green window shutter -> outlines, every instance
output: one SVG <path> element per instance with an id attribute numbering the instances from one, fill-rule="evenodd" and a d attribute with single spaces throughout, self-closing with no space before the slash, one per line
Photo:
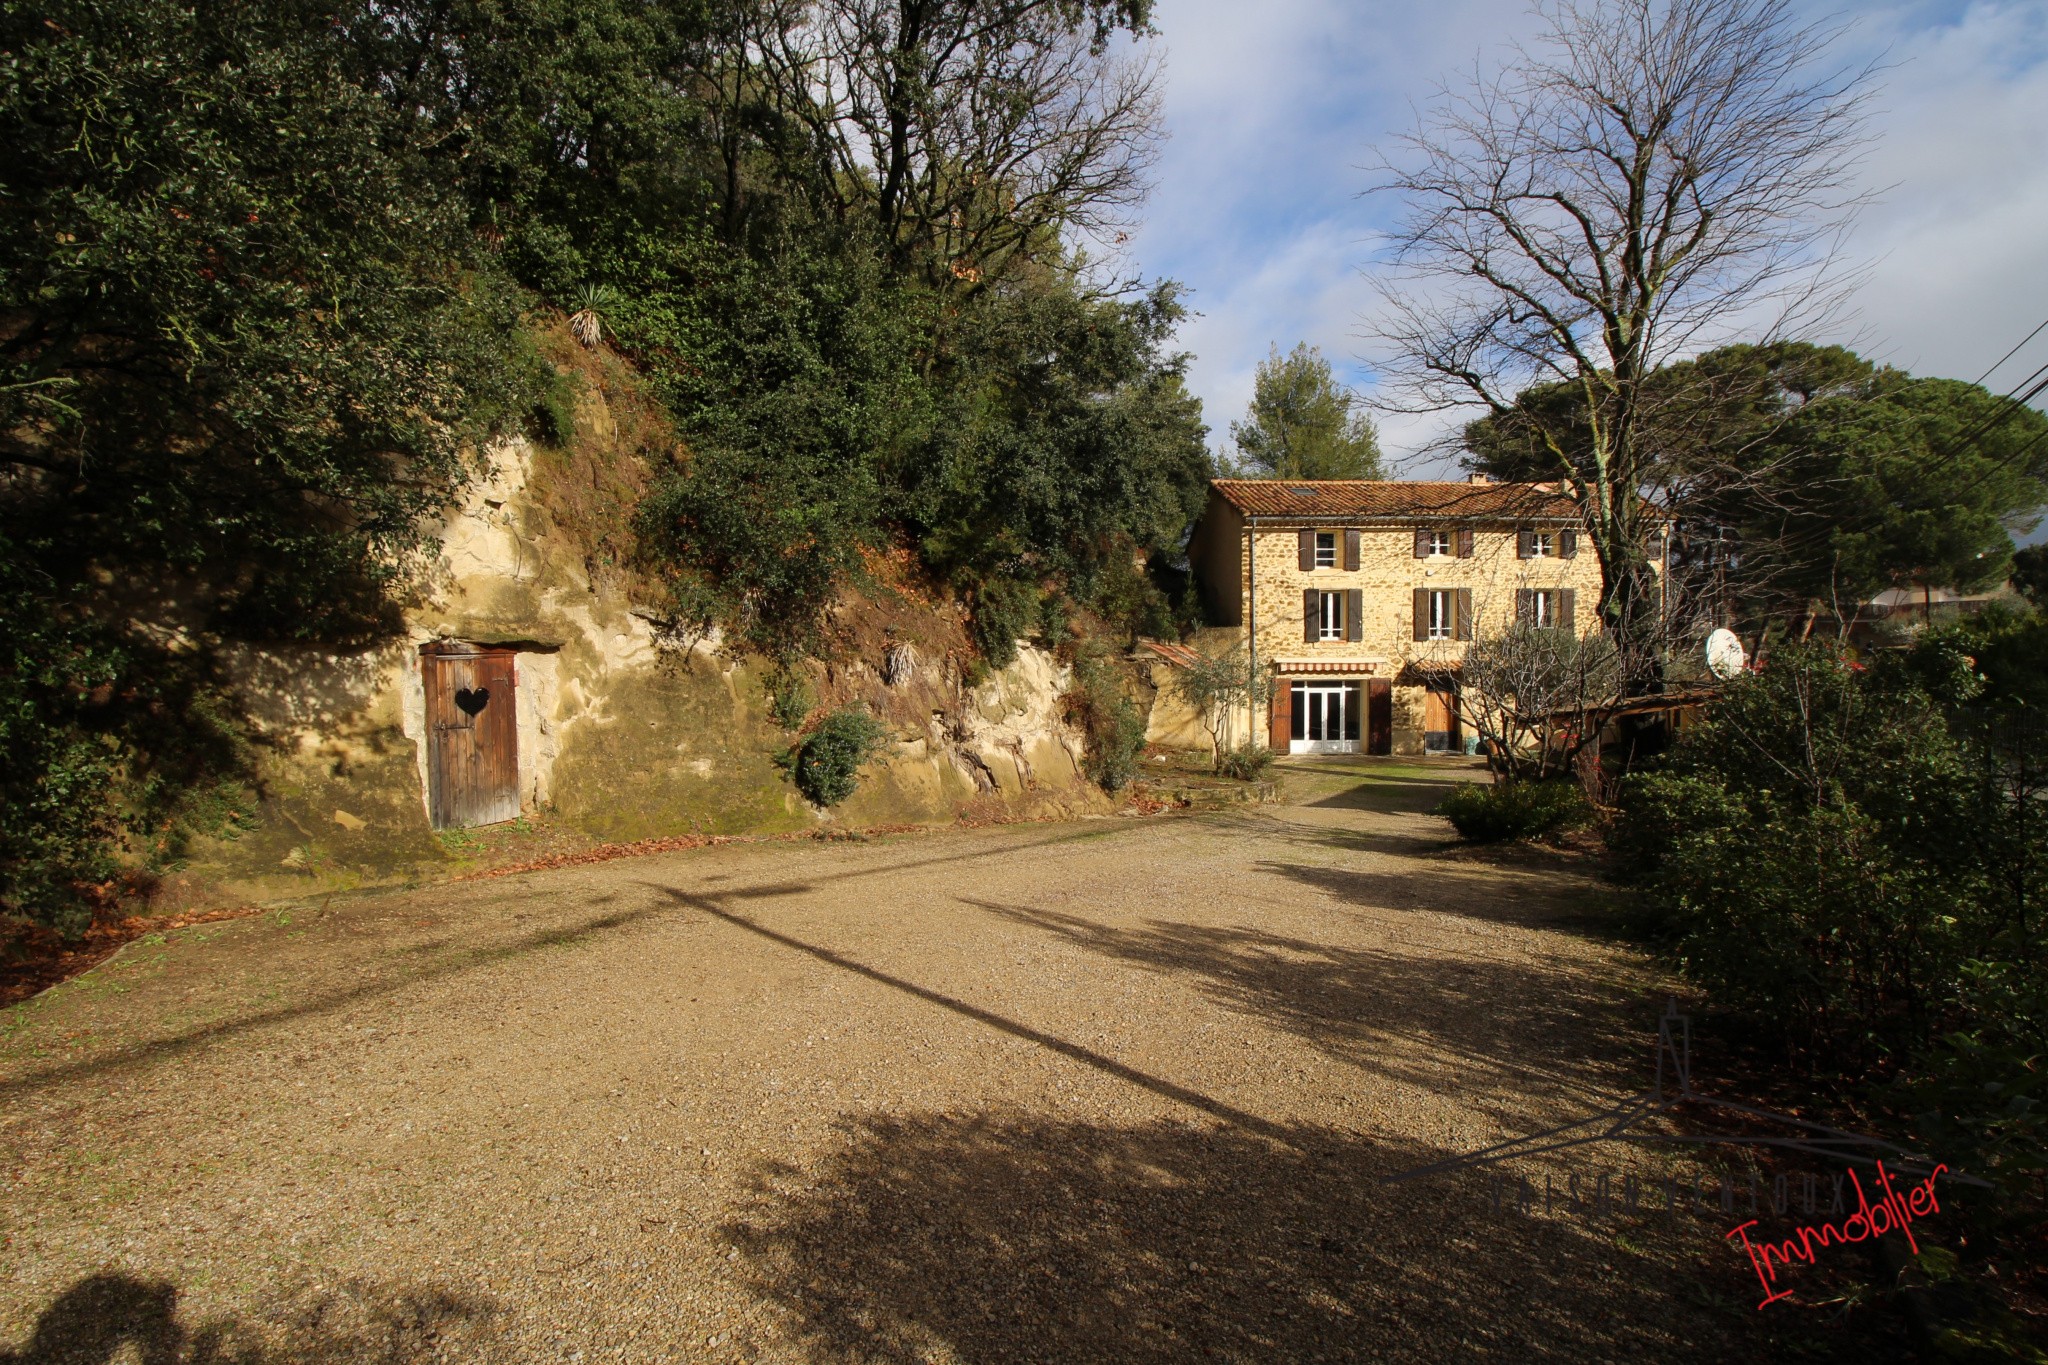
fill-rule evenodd
<path id="1" fill-rule="evenodd" d="M 1559 594 L 1558 619 L 1557 624 L 1576 633 L 1575 589 L 1565 588 Z"/>
<path id="2" fill-rule="evenodd" d="M 1424 641 L 1428 639 L 1429 610 L 1428 589 L 1416 588 L 1413 594 L 1413 640 Z"/>
<path id="3" fill-rule="evenodd" d="M 1304 643 L 1314 643 L 1319 639 L 1320 592 L 1315 589 L 1304 589 Z"/>
<path id="4" fill-rule="evenodd" d="M 1454 604 L 1455 610 L 1455 638 L 1462 641 L 1470 641 L 1473 637 L 1472 602 L 1472 591 L 1468 587 L 1455 590 Z"/>
<path id="5" fill-rule="evenodd" d="M 1473 556 L 1475 543 L 1475 532 L 1470 529 L 1460 529 L 1455 534 L 1455 544 L 1456 556 L 1460 558 L 1469 558 Z"/>
<path id="6" fill-rule="evenodd" d="M 1345 592 L 1345 639 L 1350 642 L 1360 642 L 1362 637 L 1363 592 L 1359 589 L 1350 589 Z"/>
<path id="7" fill-rule="evenodd" d="M 1559 532 L 1558 540 L 1559 556 L 1568 559 L 1576 556 L 1578 548 L 1578 532 L 1574 529 L 1565 529 Z"/>
<path id="8" fill-rule="evenodd" d="M 1315 567 L 1315 549 L 1314 532 L 1309 529 L 1304 529 L 1299 532 L 1299 569 L 1304 572 L 1312 572 Z"/>
<path id="9" fill-rule="evenodd" d="M 1534 590 L 1524 588 L 1516 590 L 1516 622 L 1521 625 L 1528 625 L 1534 618 Z"/>
<path id="10" fill-rule="evenodd" d="M 1361 532 L 1354 527 L 1343 531 L 1343 568 L 1349 572 L 1357 572 L 1361 566 Z"/>
<path id="11" fill-rule="evenodd" d="M 1527 529 L 1522 529 L 1517 531 L 1517 554 L 1519 559 L 1528 559 L 1534 557 L 1534 531 Z"/>

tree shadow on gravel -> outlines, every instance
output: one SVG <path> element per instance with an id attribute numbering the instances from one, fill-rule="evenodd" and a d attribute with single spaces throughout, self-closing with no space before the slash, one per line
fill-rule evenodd
<path id="1" fill-rule="evenodd" d="M 1127 927 L 1042 908 L 963 898 L 963 903 L 1103 956 L 1161 973 L 1191 978 L 1217 1003 L 1309 1042 L 1342 1061 L 1390 1079 L 1436 1091 L 1455 1087 L 1476 1102 L 1505 1097 L 1526 1101 L 1534 1086 L 1544 1092 L 1625 1093 L 1648 1050 L 1635 1044 L 1654 1035 L 1654 1015 L 1639 1021 L 1649 1032 L 1631 1027 L 1612 987 L 1575 966 L 1549 969 L 1536 962 L 1410 954 L 1296 938 L 1249 926 L 1226 927 L 1157 920 Z M 1602 1068 L 1602 1051 L 1625 1069 Z"/>
<path id="2" fill-rule="evenodd" d="M 363 1286 L 322 1295 L 299 1306 L 290 1316 L 258 1327 L 229 1317 L 188 1324 L 179 1313 L 178 1290 L 169 1282 L 105 1273 L 78 1280 L 44 1308 L 26 1345 L 17 1352 L 0 1351 L 0 1365 L 128 1365 L 133 1360 L 143 1365 L 408 1365 L 462 1354 L 464 1338 L 486 1327 L 495 1311 L 486 1304 L 435 1290 L 396 1294 Z"/>
<path id="3" fill-rule="evenodd" d="M 1531 870 L 1539 876 L 1557 869 L 1435 862 L 1425 872 L 1412 868 L 1389 872 L 1269 861 L 1256 864 L 1259 870 L 1319 891 L 1341 904 L 1440 913 L 1483 922 L 1532 927 L 1550 927 L 1586 919 L 1585 900 L 1596 889 L 1584 884 L 1532 884 Z"/>
<path id="4" fill-rule="evenodd" d="M 0 1099 L 43 1087 L 124 1072 L 172 1060 L 218 1041 L 297 1019 L 327 1015 L 422 984 L 554 949 L 576 947 L 622 931 L 659 915 L 655 906 L 609 912 L 518 936 L 499 943 L 480 945 L 443 941 L 422 949 L 398 948 L 385 963 L 372 958 L 362 964 L 368 980 L 318 992 L 296 1003 L 240 1014 L 164 1036 L 127 1044 L 87 1058 L 40 1067 L 0 1081 Z M 591 904 L 602 904 L 607 898 L 594 898 Z"/>
<path id="5" fill-rule="evenodd" d="M 1814 1336 L 1803 1319 L 1759 1320 L 1732 1279 L 1723 1295 L 1701 1294 L 1686 1265 L 1697 1243 L 1718 1233 L 1654 1213 L 1627 1215 L 1625 1246 L 1610 1227 L 1494 1211 L 1476 1176 L 1384 1186 L 1380 1176 L 1446 1155 L 1424 1147 L 1366 1143 L 1348 1134 L 1303 1127 L 1281 1142 L 1233 1129 L 1169 1122 L 1114 1128 L 1026 1114 L 848 1118 L 841 1148 L 817 1170 L 765 1167 L 726 1233 L 747 1257 L 753 1289 L 783 1310 L 808 1359 L 856 1362 L 1047 1362 L 1589 1360 L 1721 1361 L 1769 1348 L 1768 1333 L 1789 1328 Z M 1865 1365 L 1885 1357 L 1860 1340 L 1853 1353 Z M 1807 1341 L 1832 1356 L 1846 1341 Z"/>

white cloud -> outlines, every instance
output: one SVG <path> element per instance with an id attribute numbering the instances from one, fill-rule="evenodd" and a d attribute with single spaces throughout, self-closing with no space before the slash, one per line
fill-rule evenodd
<path id="1" fill-rule="evenodd" d="M 1131 246 L 1139 264 L 1188 284 L 1198 316 L 1183 329 L 1182 344 L 1196 354 L 1190 377 L 1218 441 L 1249 400 L 1252 370 L 1271 344 L 1315 343 L 1354 383 L 1368 383 L 1358 339 L 1374 298 L 1359 269 L 1387 208 L 1360 198 L 1373 143 L 1404 127 L 1438 82 L 1533 26 L 1518 0 L 1448 0 L 1436 5 L 1280 0 L 1254 6 L 1217 0 L 1161 0 L 1156 17 L 1167 52 L 1166 116 L 1171 135 L 1146 224 Z M 1943 12 L 1905 3 L 1862 11 L 1848 48 L 1890 55 L 1866 173 L 1871 186 L 1895 186 L 1859 223 L 1848 252 L 1871 266 L 1845 335 L 1871 355 L 1922 373 L 1973 379 L 2048 311 L 2048 124 L 2048 6 L 2017 0 L 1985 0 Z M 1419 448 L 1444 426 L 1439 420 L 1389 422 L 1383 442 L 1394 454 Z M 2029 363 L 2000 372 L 2016 376 L 2048 358 L 2048 334 Z"/>

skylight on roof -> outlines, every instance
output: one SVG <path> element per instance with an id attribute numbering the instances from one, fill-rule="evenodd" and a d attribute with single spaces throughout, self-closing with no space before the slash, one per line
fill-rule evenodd
<path id="1" fill-rule="evenodd" d="M 1298 496 L 1315 496 L 1317 492 L 1316 488 L 1295 486 L 1289 490 Z"/>

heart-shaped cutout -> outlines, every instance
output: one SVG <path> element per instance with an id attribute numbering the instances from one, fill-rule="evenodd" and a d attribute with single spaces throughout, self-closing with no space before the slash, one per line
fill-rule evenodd
<path id="1" fill-rule="evenodd" d="M 467 689 L 463 687 L 455 692 L 454 700 L 458 708 L 468 715 L 474 717 L 482 711 L 488 703 L 490 696 L 488 688 Z"/>

